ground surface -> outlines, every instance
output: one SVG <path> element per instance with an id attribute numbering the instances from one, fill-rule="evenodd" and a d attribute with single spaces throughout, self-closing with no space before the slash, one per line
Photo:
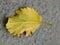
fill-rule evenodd
<path id="1" fill-rule="evenodd" d="M 60 45 L 60 0 L 0 0 L 0 45 Z M 53 25 L 54 26 L 50 26 L 42 24 L 41 23 L 41 27 L 38 29 L 37 30 L 31 37 L 26 37 L 28 38 L 24 37 L 20 38 L 14 37 L 8 33 L 4 27 L 3 26 L 3 22 L 6 16 L 7 17 L 8 17 L 16 12 L 14 11 L 20 7 L 26 7 L 24 6 L 32 7 L 38 11 L 38 13 L 42 15 L 43 19 L 43 21 L 45 21 L 49 23 L 52 23 Z"/>

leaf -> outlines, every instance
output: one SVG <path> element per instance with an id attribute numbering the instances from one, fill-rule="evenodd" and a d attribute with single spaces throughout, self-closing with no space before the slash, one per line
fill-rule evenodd
<path id="1" fill-rule="evenodd" d="M 8 21 L 6 25 L 6 27 L 11 34 L 15 36 L 15 35 L 19 37 L 23 35 L 30 36 L 32 35 L 32 32 L 33 34 L 40 25 L 42 21 L 42 16 L 40 15 L 32 8 L 26 7 L 28 8 L 22 8 L 18 10 L 16 10 L 16 14 L 13 16 L 9 17 Z"/>

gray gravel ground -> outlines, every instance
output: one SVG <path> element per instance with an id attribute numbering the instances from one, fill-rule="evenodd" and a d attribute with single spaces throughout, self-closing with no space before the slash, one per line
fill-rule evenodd
<path id="1" fill-rule="evenodd" d="M 0 45 L 60 45 L 60 0 L 0 0 Z M 7 17 L 8 17 L 16 12 L 14 11 L 20 7 L 25 7 L 25 6 L 29 7 L 33 7 L 37 12 L 38 10 L 38 13 L 42 15 L 43 19 L 43 21 L 45 21 L 49 23 L 52 23 L 53 25 L 54 26 L 50 26 L 42 24 L 41 23 L 41 27 L 38 29 L 37 30 L 31 37 L 24 37 L 24 36 L 20 38 L 16 37 L 14 37 L 8 33 L 4 27 L 3 26 L 3 22 L 6 16 Z"/>

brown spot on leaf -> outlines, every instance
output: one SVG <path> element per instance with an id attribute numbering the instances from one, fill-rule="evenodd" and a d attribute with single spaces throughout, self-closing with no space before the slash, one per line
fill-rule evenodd
<path id="1" fill-rule="evenodd" d="M 24 30 L 23 35 L 26 35 L 26 31 L 25 32 Z"/>
<path id="2" fill-rule="evenodd" d="M 15 14 L 14 16 L 17 17 L 20 15 L 16 13 Z"/>
<path id="3" fill-rule="evenodd" d="M 29 33 L 32 34 L 32 32 Z"/>

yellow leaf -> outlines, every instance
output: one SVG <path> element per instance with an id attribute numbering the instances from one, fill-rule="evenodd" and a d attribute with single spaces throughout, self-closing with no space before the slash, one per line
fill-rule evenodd
<path id="1" fill-rule="evenodd" d="M 28 8 L 22 8 L 18 10 L 16 10 L 16 14 L 13 16 L 9 17 L 8 21 L 6 25 L 6 27 L 11 34 L 15 36 L 15 35 L 19 37 L 23 35 L 30 36 L 32 35 L 32 32 L 33 34 L 40 25 L 42 21 L 42 16 L 40 15 L 32 8 L 26 7 Z"/>

